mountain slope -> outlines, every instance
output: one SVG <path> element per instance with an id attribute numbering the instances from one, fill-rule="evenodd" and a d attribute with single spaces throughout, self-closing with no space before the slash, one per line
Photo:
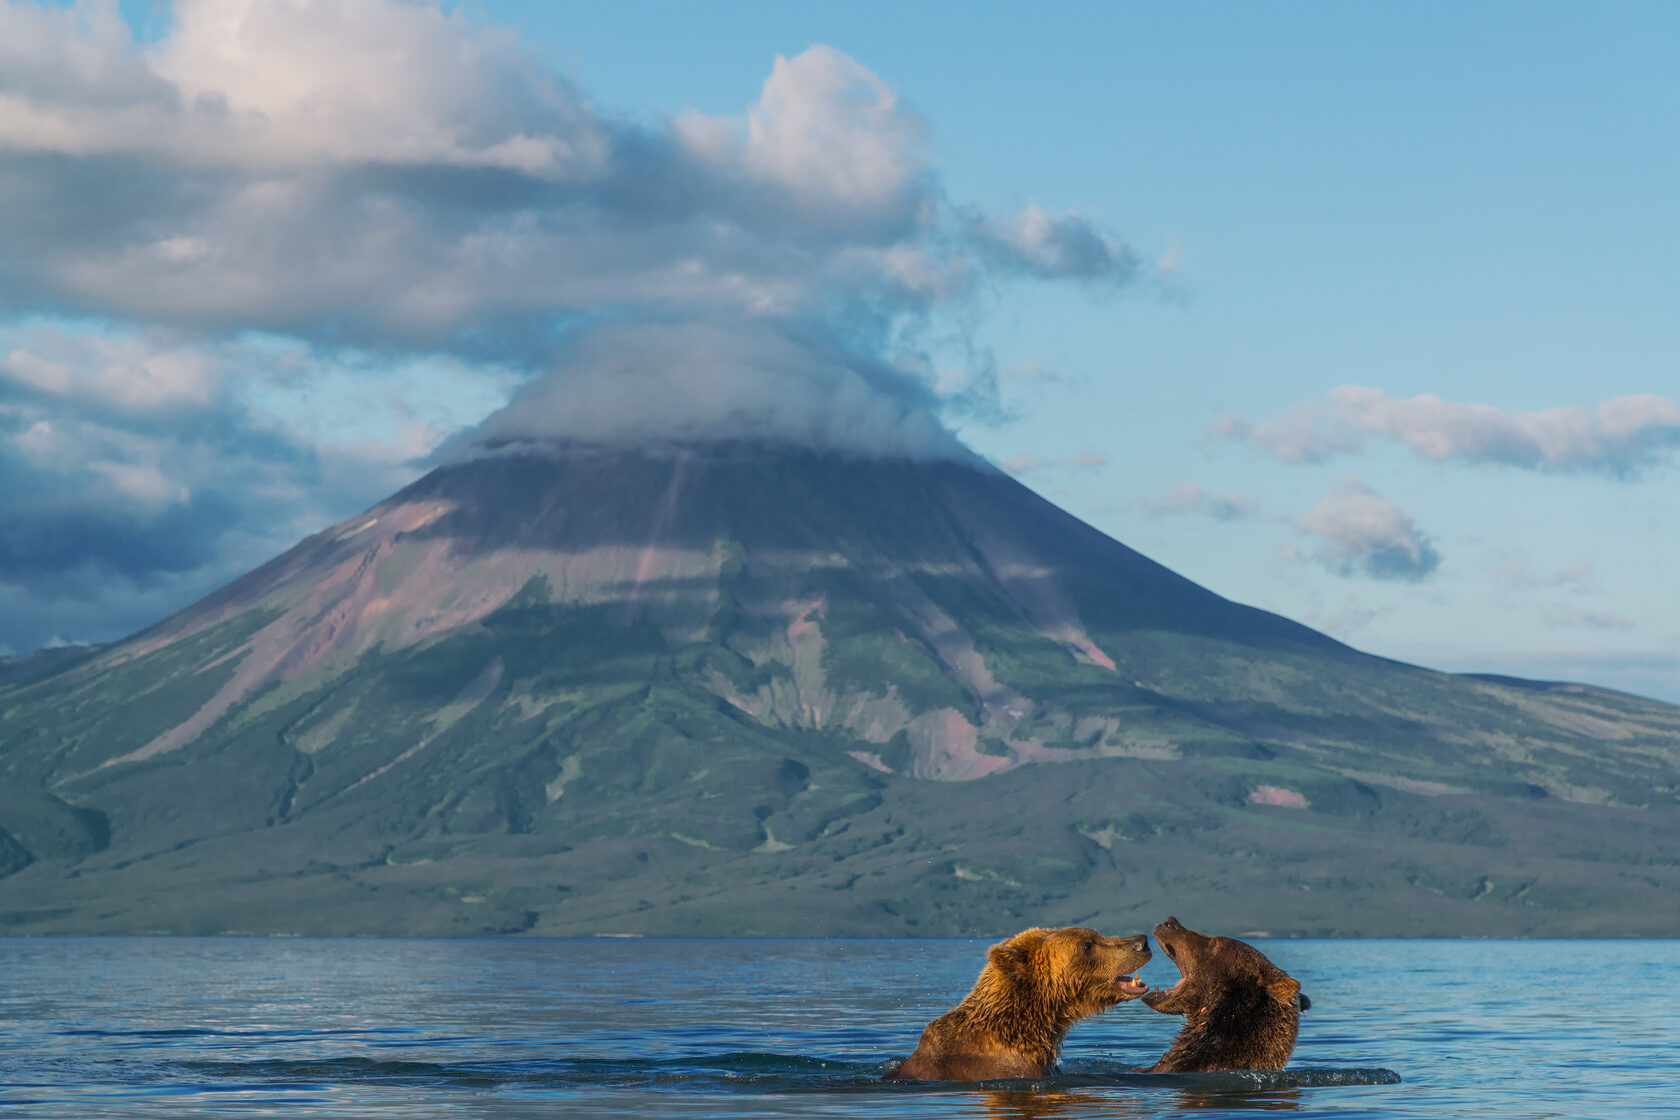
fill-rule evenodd
<path id="1" fill-rule="evenodd" d="M 741 446 L 637 453 L 583 448 L 475 460 L 436 470 L 366 513 L 329 529 L 164 623 L 38 679 L 21 671 L 0 688 L 0 919 L 18 930 L 400 932 L 954 933 L 1076 919 L 1145 926 L 1154 909 L 1202 910 L 1215 925 L 1286 932 L 1677 933 L 1680 709 L 1596 689 L 1449 676 L 1367 656 L 1280 617 L 1230 603 L 1138 555 L 985 466 L 869 460 Z"/>

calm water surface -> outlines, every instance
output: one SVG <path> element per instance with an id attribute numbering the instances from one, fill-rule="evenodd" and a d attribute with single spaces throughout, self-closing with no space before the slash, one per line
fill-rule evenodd
<path id="1" fill-rule="evenodd" d="M 879 1075 L 911 1050 L 922 1026 L 966 994 L 989 943 L 960 941 L 0 939 L 0 1115 L 41 1117 L 382 1116 L 413 1118 L 575 1116 L 766 1117 L 1215 1117 L 1259 1109 L 1341 1117 L 1676 1117 L 1680 1106 L 1680 942 L 1269 941 L 1262 948 L 1313 997 L 1290 1069 L 1280 1074 L 1140 1075 L 1129 1072 L 1162 1054 L 1179 1022 L 1132 1002 L 1072 1030 L 1057 1077 L 976 1088 L 880 1083 Z M 1143 977 L 1170 984 L 1177 971 L 1159 954 Z M 1372 1083 L 1385 1068 L 1401 1075 L 1400 1084 Z"/>

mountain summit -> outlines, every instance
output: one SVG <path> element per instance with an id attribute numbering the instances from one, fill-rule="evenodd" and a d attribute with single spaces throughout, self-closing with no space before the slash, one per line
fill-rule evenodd
<path id="1" fill-rule="evenodd" d="M 1365 655 L 1281 617 L 1226 601 L 1099 533 L 982 462 L 869 458 L 747 443 L 626 448 L 526 444 L 439 468 L 360 516 L 332 527 L 158 626 L 80 660 L 0 682 L 0 919 L 16 930 L 332 932 L 968 933 L 1074 919 L 1130 929 L 1169 905 L 1224 927 L 1343 933 L 1674 933 L 1679 830 L 1680 710 L 1594 688 L 1445 675 Z"/>

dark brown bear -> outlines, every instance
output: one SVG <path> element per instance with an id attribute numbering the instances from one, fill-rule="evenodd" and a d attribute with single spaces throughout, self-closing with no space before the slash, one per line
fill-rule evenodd
<path id="1" fill-rule="evenodd" d="M 1147 937 L 1110 938 L 1082 926 L 1050 930 L 1032 928 L 992 947 L 974 988 L 960 1005 L 927 1025 L 912 1056 L 884 1076 L 888 1078 L 962 1081 L 1043 1076 L 1055 1066 L 1064 1036 L 1073 1024 L 1121 1002 L 1141 997 L 1148 989 L 1130 974 L 1151 958 Z"/>
<path id="2" fill-rule="evenodd" d="M 1143 997 L 1145 1004 L 1162 1013 L 1186 1015 L 1186 1022 L 1167 1053 L 1146 1072 L 1193 1072 L 1238 1069 L 1281 1069 L 1289 1059 L 1297 1039 L 1299 1012 L 1311 1004 L 1300 992 L 1300 985 L 1247 943 L 1228 937 L 1209 937 L 1184 927 L 1171 916 L 1153 930 L 1157 943 L 1180 970 L 1182 977 L 1172 988 L 1151 990 Z"/>

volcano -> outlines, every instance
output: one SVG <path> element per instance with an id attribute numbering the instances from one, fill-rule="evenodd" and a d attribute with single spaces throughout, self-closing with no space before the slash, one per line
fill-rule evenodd
<path id="1" fill-rule="evenodd" d="M 12 666 L 0 680 L 0 923 L 14 932 L 964 934 L 1070 922 L 1142 930 L 1170 909 L 1220 928 L 1318 934 L 1680 933 L 1680 708 L 1584 686 L 1443 674 L 1363 654 L 1292 621 L 1220 598 L 1084 524 L 983 462 L 873 458 L 745 444 L 624 449 L 576 444 L 512 450 L 446 465 L 145 632 L 79 658 Z"/>

